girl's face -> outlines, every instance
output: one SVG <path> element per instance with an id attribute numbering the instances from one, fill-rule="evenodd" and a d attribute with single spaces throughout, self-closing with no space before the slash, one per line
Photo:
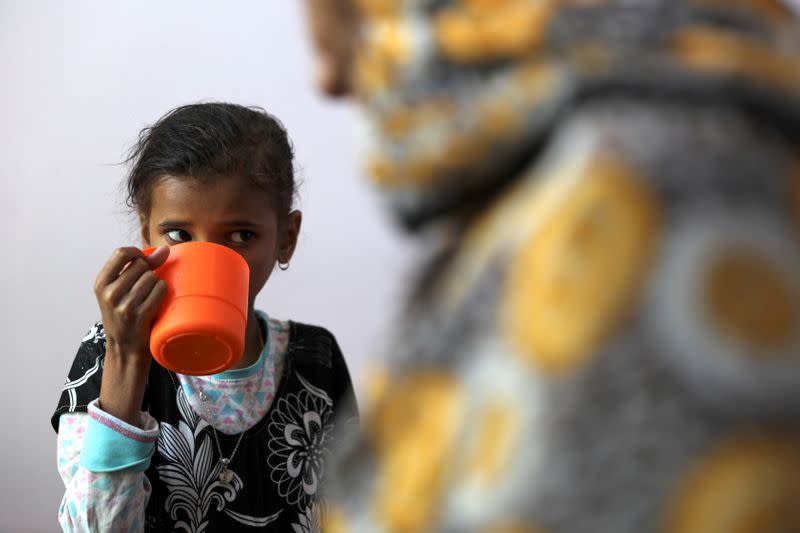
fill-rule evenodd
<path id="1" fill-rule="evenodd" d="M 277 261 L 287 264 L 293 255 L 301 223 L 301 214 L 298 210 L 290 213 L 284 224 L 279 224 L 279 217 L 268 192 L 253 184 L 243 177 L 234 176 L 211 180 L 205 184 L 190 178 L 165 177 L 157 182 L 151 189 L 151 207 L 149 216 L 142 215 L 140 219 L 143 243 L 147 246 L 171 245 L 192 241 L 211 242 L 228 247 L 240 254 L 247 262 L 250 268 L 249 311 L 252 312 L 255 298 L 267 281 Z"/>

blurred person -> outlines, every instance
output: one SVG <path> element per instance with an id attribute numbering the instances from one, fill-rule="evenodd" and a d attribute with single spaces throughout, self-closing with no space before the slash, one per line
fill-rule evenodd
<path id="1" fill-rule="evenodd" d="M 366 167 L 373 186 L 399 224 L 430 243 L 431 254 L 410 294 L 384 365 L 369 378 L 369 406 L 361 432 L 348 440 L 333 479 L 327 531 L 384 532 L 732 533 L 800 530 L 800 151 L 800 40 L 798 22 L 788 4 L 770 0 L 306 0 L 322 91 L 351 99 L 363 110 L 369 129 Z"/>

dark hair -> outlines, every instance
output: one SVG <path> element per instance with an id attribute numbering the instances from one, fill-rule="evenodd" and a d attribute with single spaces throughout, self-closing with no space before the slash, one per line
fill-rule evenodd
<path id="1" fill-rule="evenodd" d="M 126 161 L 131 167 L 127 180 L 127 205 L 142 214 L 149 214 L 152 186 L 164 176 L 188 177 L 205 182 L 227 176 L 238 175 L 245 177 L 271 194 L 280 219 L 287 215 L 291 209 L 296 190 L 293 161 L 293 149 L 285 128 L 279 120 L 261 108 L 214 102 L 186 105 L 171 110 L 151 126 L 142 130 Z"/>

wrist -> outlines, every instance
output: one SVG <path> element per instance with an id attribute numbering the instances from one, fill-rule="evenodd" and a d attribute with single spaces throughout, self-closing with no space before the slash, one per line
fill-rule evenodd
<path id="1" fill-rule="evenodd" d="M 145 355 L 127 353 L 123 355 L 113 350 L 108 350 L 105 358 L 99 398 L 99 407 L 109 414 L 135 426 L 140 426 L 140 415 L 151 359 L 149 353 Z"/>
<path id="2" fill-rule="evenodd" d="M 143 346 L 133 346 L 121 344 L 111 339 L 107 339 L 106 344 L 105 356 L 106 364 L 110 362 L 122 368 L 130 370 L 135 370 L 140 367 L 144 367 L 149 370 L 149 364 L 152 358 L 150 352 L 149 347 Z"/>

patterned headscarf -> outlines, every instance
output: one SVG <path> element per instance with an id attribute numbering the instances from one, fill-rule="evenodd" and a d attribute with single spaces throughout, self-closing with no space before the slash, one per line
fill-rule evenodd
<path id="1" fill-rule="evenodd" d="M 367 170 L 395 213 L 411 228 L 484 199 L 527 167 L 561 115 L 588 100 L 614 93 L 642 97 L 660 96 L 680 100 L 727 100 L 770 121 L 792 127 L 800 120 L 800 33 L 792 10 L 779 0 L 357 0 L 366 22 L 355 71 L 355 89 L 368 117 L 370 142 Z"/>

